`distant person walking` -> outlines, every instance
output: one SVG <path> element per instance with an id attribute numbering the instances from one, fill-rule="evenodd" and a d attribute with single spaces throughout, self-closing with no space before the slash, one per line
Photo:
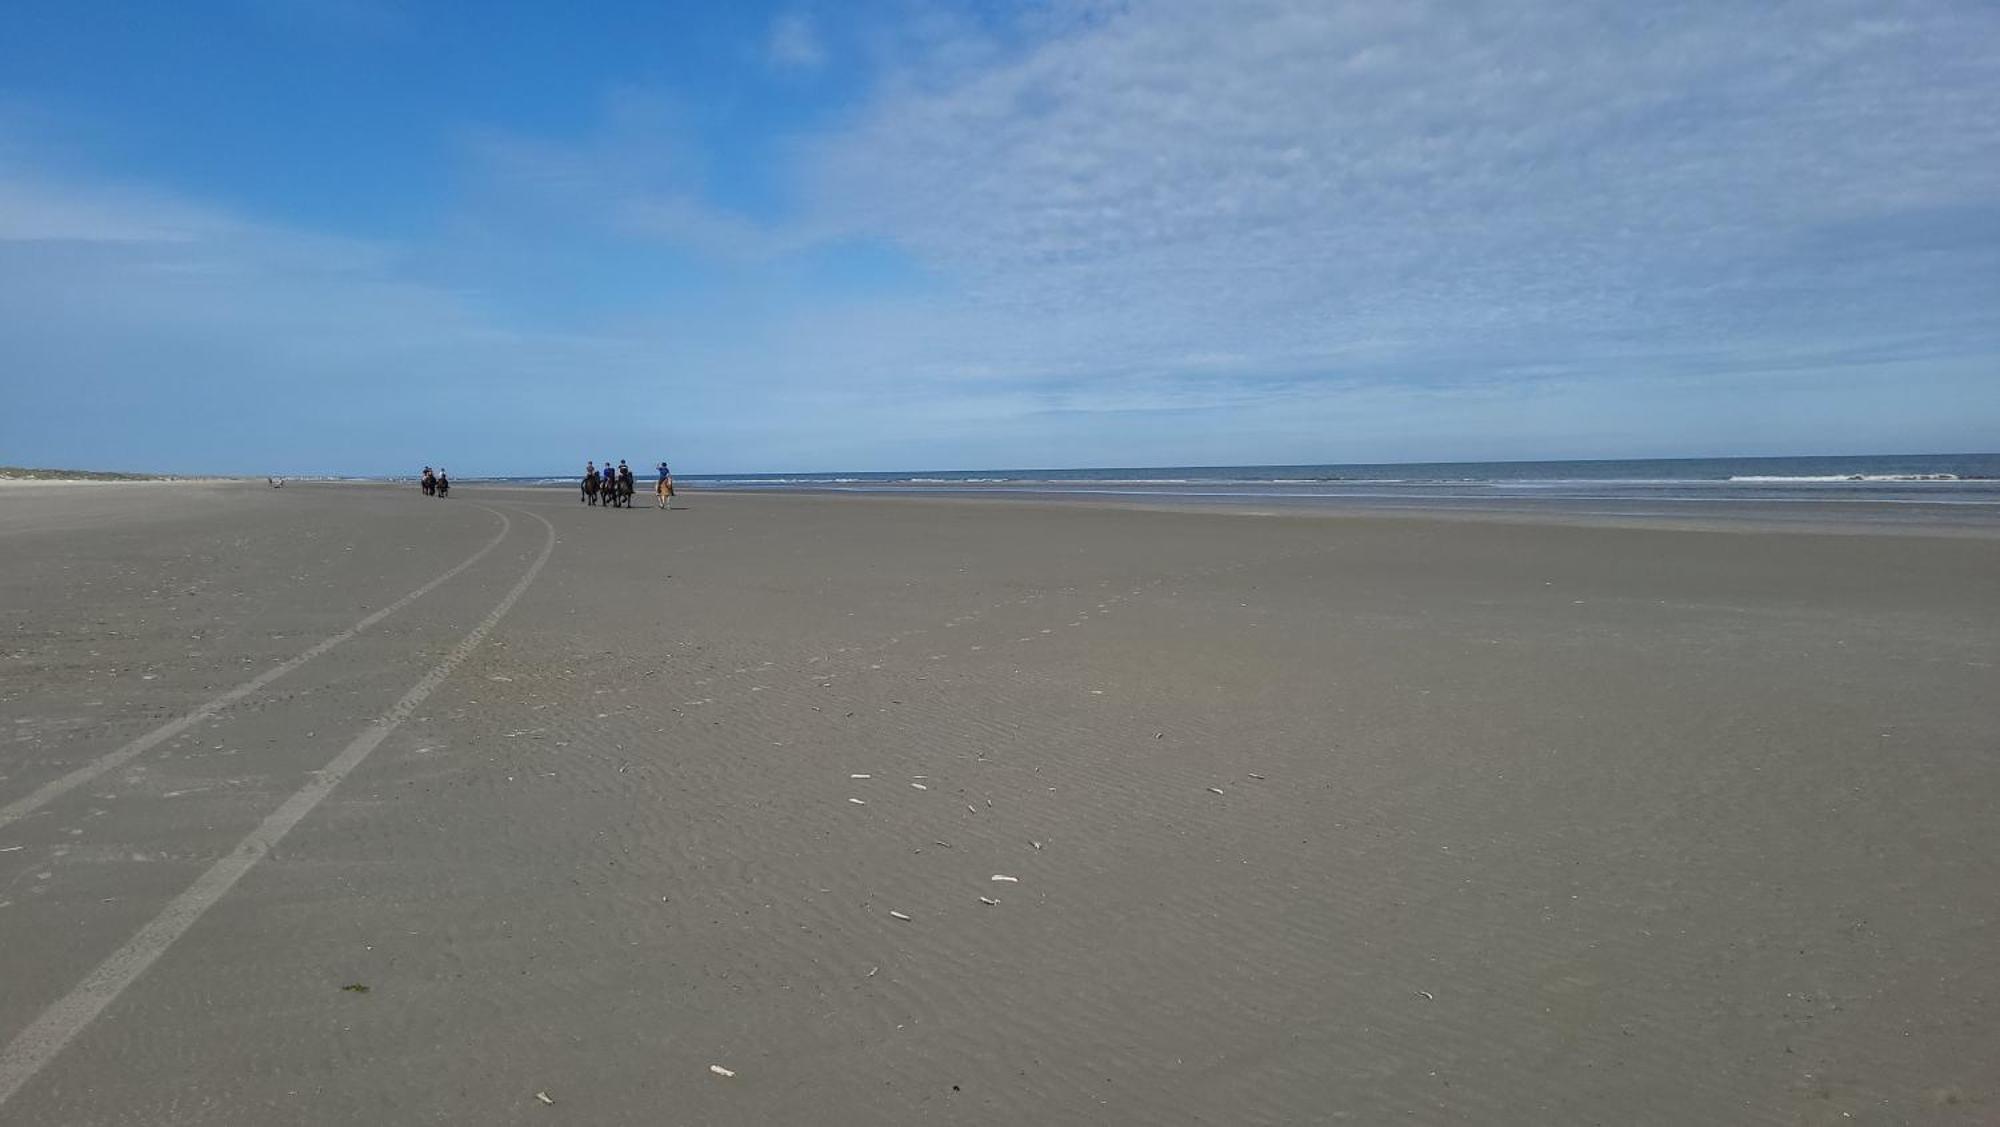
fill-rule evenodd
<path id="1" fill-rule="evenodd" d="M 673 480 L 668 465 L 662 461 L 658 466 L 658 478 L 656 484 L 656 504 L 659 509 L 668 509 L 674 494 Z"/>

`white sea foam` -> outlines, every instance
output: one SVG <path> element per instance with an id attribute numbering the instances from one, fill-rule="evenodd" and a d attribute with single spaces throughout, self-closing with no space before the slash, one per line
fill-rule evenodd
<path id="1" fill-rule="evenodd" d="M 1727 480 L 1737 483 L 1766 484 L 1826 483 L 1901 483 L 1924 482 L 1953 482 L 1962 480 L 1958 475 L 1941 473 L 1933 474 L 1855 474 L 1788 476 L 1766 476 L 1760 475 L 1732 476 Z"/>

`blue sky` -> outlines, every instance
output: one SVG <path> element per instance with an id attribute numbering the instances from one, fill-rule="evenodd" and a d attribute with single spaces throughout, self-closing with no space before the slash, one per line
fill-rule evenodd
<path id="1" fill-rule="evenodd" d="M 74 2 L 11 9 L 0 64 L 0 463 L 208 472 L 564 472 L 606 454 L 695 472 L 1971 451 L 2000 447 L 2000 13 L 1992 4 L 1451 3 L 972 3 L 453 5 L 370 0 L 257 0 L 181 5 Z"/>

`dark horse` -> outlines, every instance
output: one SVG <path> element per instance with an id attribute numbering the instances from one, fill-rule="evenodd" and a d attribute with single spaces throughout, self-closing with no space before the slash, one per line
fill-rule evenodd
<path id="1" fill-rule="evenodd" d="M 582 480 L 580 500 L 584 503 L 594 506 L 599 503 L 600 479 L 598 472 L 593 468 L 586 473 Z"/>
<path id="2" fill-rule="evenodd" d="M 631 487 L 622 481 L 616 469 L 607 469 L 601 476 L 598 486 L 599 501 L 605 508 L 630 507 Z"/>

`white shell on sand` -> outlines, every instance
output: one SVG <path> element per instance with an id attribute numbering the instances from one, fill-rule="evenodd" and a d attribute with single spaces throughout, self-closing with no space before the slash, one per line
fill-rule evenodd
<path id="1" fill-rule="evenodd" d="M 1013 876 L 1001 874 L 994 874 L 991 878 L 992 881 L 997 882 L 1018 883 L 1018 878 Z"/>
<path id="2" fill-rule="evenodd" d="M 731 1078 L 735 1076 L 735 1072 L 722 1066 L 711 1064 L 710 1071 L 719 1076 L 727 1078 Z"/>
<path id="3" fill-rule="evenodd" d="M 853 804 L 860 805 L 866 805 L 865 800 L 850 797 L 848 801 Z"/>
<path id="4" fill-rule="evenodd" d="M 979 899 L 981 903 L 990 906 L 998 906 L 999 900 L 988 897 L 982 896 Z"/>
<path id="5" fill-rule="evenodd" d="M 911 917 L 899 911 L 891 910 L 888 914 L 893 918 L 907 922 L 911 921 Z"/>

